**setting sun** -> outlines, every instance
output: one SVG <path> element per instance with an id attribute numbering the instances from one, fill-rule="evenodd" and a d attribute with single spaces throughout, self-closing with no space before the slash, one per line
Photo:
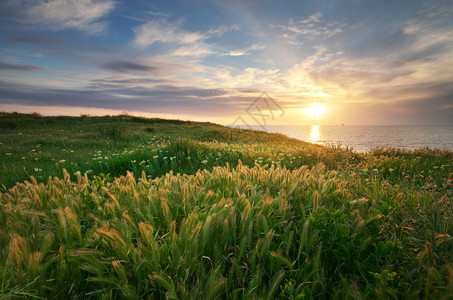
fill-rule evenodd
<path id="1" fill-rule="evenodd" d="M 321 115 L 325 113 L 326 109 L 324 106 L 316 104 L 313 105 L 305 109 L 304 112 L 305 114 L 314 119 L 318 120 Z"/>

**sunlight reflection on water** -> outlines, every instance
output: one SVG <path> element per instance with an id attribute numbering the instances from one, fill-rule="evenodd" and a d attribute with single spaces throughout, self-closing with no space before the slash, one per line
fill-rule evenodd
<path id="1" fill-rule="evenodd" d="M 320 142 L 320 138 L 319 125 L 313 125 L 311 126 L 309 142 L 314 143 L 318 143 Z"/>
<path id="2" fill-rule="evenodd" d="M 299 125 L 270 125 L 266 127 L 268 132 L 278 132 L 300 140 L 323 145 L 331 144 L 336 145 L 348 146 L 359 152 L 364 152 L 377 147 L 387 146 L 408 149 L 424 148 L 424 147 L 453 150 L 453 126 L 449 125 L 415 126 L 396 125 L 368 126 L 351 126 Z M 253 129 L 263 130 L 257 126 Z"/>

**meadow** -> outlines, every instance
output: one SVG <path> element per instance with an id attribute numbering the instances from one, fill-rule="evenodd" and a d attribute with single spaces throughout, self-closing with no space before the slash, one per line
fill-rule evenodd
<path id="1" fill-rule="evenodd" d="M 450 299 L 453 294 L 453 224 L 452 201 L 453 152 L 445 150 L 422 149 L 411 151 L 389 148 L 377 148 L 365 153 L 357 153 L 340 145 L 325 147 L 291 139 L 282 135 L 223 127 L 217 124 L 141 118 L 126 115 L 98 117 L 43 117 L 37 114 L 0 113 L 0 282 L 0 298 L 55 299 L 79 298 L 96 299 L 244 299 L 328 299 L 332 298 L 371 299 L 405 298 Z"/>

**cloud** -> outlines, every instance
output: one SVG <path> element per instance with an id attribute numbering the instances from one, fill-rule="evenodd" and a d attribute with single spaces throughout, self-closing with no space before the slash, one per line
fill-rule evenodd
<path id="1" fill-rule="evenodd" d="M 307 89 L 308 93 L 330 95 L 333 100 L 345 103 L 385 103 L 392 106 L 398 103 L 405 103 L 409 106 L 415 105 L 415 101 L 427 104 L 432 99 L 433 107 L 439 106 L 434 99 L 448 99 L 445 94 L 450 95 L 450 102 L 452 93 L 447 89 L 448 84 L 453 84 L 451 77 L 451 66 L 453 62 L 453 31 L 451 27 L 451 18 L 453 10 L 440 6 L 435 5 L 419 12 L 412 19 L 392 21 L 392 33 L 385 30 L 355 28 L 348 33 L 349 37 L 345 35 L 341 35 L 342 43 L 330 43 L 322 39 L 316 39 L 314 45 L 315 53 L 307 57 L 299 64 L 294 65 L 289 71 L 281 76 L 282 87 L 285 83 L 288 89 L 294 91 Z M 291 21 L 290 25 L 295 27 L 294 32 L 301 28 L 297 24 L 314 24 L 311 29 L 316 30 L 322 22 L 321 15 L 316 15 L 298 22 Z"/>
<path id="2" fill-rule="evenodd" d="M 31 57 L 41 58 L 44 57 L 40 52 L 34 52 L 28 55 L 32 56 Z"/>
<path id="3" fill-rule="evenodd" d="M 220 89 L 201 89 L 189 87 L 178 87 L 170 85 L 160 85 L 153 88 L 133 87 L 128 86 L 111 89 L 60 89 L 44 88 L 26 84 L 16 84 L 8 82 L 0 81 L 0 104 L 32 105 L 45 106 L 68 106 L 91 107 L 166 113 L 181 113 L 203 116 L 225 116 L 237 114 L 254 99 L 232 94 L 228 90 Z"/>
<path id="4" fill-rule="evenodd" d="M 220 36 L 229 31 L 239 31 L 240 29 L 240 25 L 238 24 L 232 24 L 234 25 L 226 26 L 220 26 L 216 28 L 212 28 L 207 32 L 207 36 Z"/>
<path id="5" fill-rule="evenodd" d="M 185 44 L 193 43 L 205 39 L 205 35 L 201 33 L 197 32 L 192 32 L 181 29 L 175 25 L 171 24 L 164 20 L 152 20 L 136 28 L 134 28 L 135 38 L 133 42 L 137 46 L 142 48 L 147 47 L 155 43 Z"/>
<path id="6" fill-rule="evenodd" d="M 338 34 L 343 32 L 344 25 L 339 24 L 335 22 L 327 22 L 322 19 L 323 15 L 320 11 L 304 19 L 295 22 L 292 18 L 287 24 L 272 24 L 269 26 L 273 29 L 276 29 L 281 32 L 279 36 L 288 40 L 292 44 L 298 44 L 303 43 L 303 39 L 311 39 L 311 40 L 319 38 L 326 39 L 330 38 Z"/>
<path id="7" fill-rule="evenodd" d="M 332 123 L 344 123 L 348 125 L 358 124 L 359 125 L 384 125 L 412 125 L 416 124 L 421 125 L 433 125 L 448 124 L 452 125 L 451 116 L 453 113 L 453 107 L 447 108 L 440 110 L 436 103 L 432 103 L 432 99 L 424 99 L 419 101 L 414 101 L 410 103 L 382 103 L 378 102 L 370 103 L 343 103 L 340 105 L 329 105 L 329 110 L 332 110 L 332 114 L 329 116 Z"/>
<path id="8" fill-rule="evenodd" d="M 239 25 L 235 24 L 228 26 L 220 26 L 212 28 L 205 32 L 196 32 L 184 30 L 178 26 L 163 19 L 156 19 L 143 24 L 133 29 L 135 35 L 133 43 L 136 47 L 143 49 L 155 44 L 160 44 L 161 48 L 165 49 L 166 54 L 160 57 L 192 57 L 197 59 L 205 57 L 216 53 L 214 43 L 208 43 L 209 39 L 221 36 L 228 31 L 236 31 L 240 30 Z"/>
<path id="9" fill-rule="evenodd" d="M 0 70 L 15 71 L 33 71 L 42 70 L 42 68 L 38 66 L 32 65 L 21 65 L 5 63 L 0 62 Z"/>
<path id="10" fill-rule="evenodd" d="M 95 34 L 103 31 L 107 25 L 104 22 L 98 21 L 112 11 L 115 6 L 115 2 L 110 0 L 51 0 L 47 1 L 39 0 L 35 1 L 25 0 L 18 0 L 12 1 L 10 0 L 5 2 L 2 7 L 7 10 L 9 15 L 6 17 L 21 23 L 25 23 L 40 24 L 57 31 L 68 29 L 72 29 L 84 31 L 90 34 Z"/>
<path id="11" fill-rule="evenodd" d="M 229 75 L 227 78 L 224 78 L 224 84 L 228 84 L 232 87 L 240 89 L 260 89 L 263 91 L 274 91 L 278 90 L 277 84 L 280 79 L 281 75 L 281 70 L 273 68 L 271 69 L 267 69 L 255 68 L 249 67 L 244 69 L 238 74 L 234 76 Z"/>
<path id="12" fill-rule="evenodd" d="M 250 52 L 261 50 L 265 48 L 266 48 L 266 46 L 262 44 L 254 44 L 250 46 L 245 48 L 234 50 L 231 51 L 226 55 L 231 56 L 238 56 L 249 55 L 252 53 Z"/>
<path id="13" fill-rule="evenodd" d="M 220 5 L 229 6 L 234 6 L 232 7 L 241 6 L 251 6 L 265 2 L 266 0 L 205 0 L 203 1 L 210 2 L 214 2 Z"/>
<path id="14" fill-rule="evenodd" d="M 321 22 L 321 17 L 324 15 L 320 12 L 318 12 L 310 16 L 306 19 L 300 21 L 297 23 L 306 24 L 313 23 L 317 23 Z"/>
<path id="15" fill-rule="evenodd" d="M 161 17 L 168 18 L 169 16 L 168 14 L 160 11 L 158 11 L 149 10 L 145 12 L 148 14 L 156 17 Z"/>
<path id="16" fill-rule="evenodd" d="M 426 33 L 434 29 L 438 29 L 444 27 L 450 27 L 452 22 L 448 22 L 453 14 L 453 3 L 450 1 L 433 1 L 430 5 L 419 11 L 418 12 L 415 18 L 412 18 L 406 21 L 404 28 L 404 33 L 407 34 Z"/>
<path id="17" fill-rule="evenodd" d="M 102 65 L 102 68 L 113 71 L 118 72 L 124 73 L 131 72 L 154 72 L 158 70 L 158 68 L 141 64 L 139 64 L 127 61 L 113 61 Z"/>
<path id="18" fill-rule="evenodd" d="M 301 98 L 310 97 L 328 102 L 328 106 L 338 106 L 342 109 L 336 113 L 346 119 L 337 121 L 351 120 L 357 124 L 415 124 L 419 123 L 432 124 L 451 124 L 453 89 L 453 80 L 450 75 L 449 69 L 453 61 L 453 54 L 443 54 L 434 59 L 427 51 L 425 59 L 422 52 L 417 59 L 408 60 L 404 52 L 395 57 L 365 57 L 359 58 L 349 57 L 343 54 L 331 53 L 325 48 L 318 48 L 317 52 L 292 68 L 286 73 L 281 75 L 282 80 L 287 84 L 288 90 L 293 93 L 299 89 Z M 404 64 L 395 63 L 395 61 L 404 61 Z"/>
<path id="19" fill-rule="evenodd" d="M 418 13 L 416 18 L 412 18 L 406 21 L 402 30 L 405 36 L 411 43 L 410 51 L 412 55 L 416 57 L 427 56 L 431 57 L 451 51 L 451 46 L 453 42 L 453 35 L 452 22 L 451 22 L 453 15 L 453 2 L 448 2 L 441 6 L 435 4 L 422 10 Z"/>
<path id="20" fill-rule="evenodd" d="M 160 85 L 170 85 L 171 83 L 170 81 L 162 79 L 137 78 L 128 78 L 120 79 L 116 76 L 110 77 L 90 80 L 90 81 L 86 88 L 91 89 L 114 89 L 126 87 L 132 87 L 143 86 L 141 87 Z"/>
<path id="21" fill-rule="evenodd" d="M 0 68 L 4 81 L 30 83 L 23 86 L 3 84 L 0 101 L 21 102 L 38 103 L 82 103 L 86 106 L 116 107 L 120 109 L 157 109 L 203 113 L 204 109 L 222 111 L 226 114 L 239 110 L 231 103 L 244 104 L 246 97 L 258 91 L 267 91 L 290 107 L 297 108 L 310 101 L 324 101 L 352 106 L 393 108 L 406 113 L 405 105 L 414 107 L 413 115 L 422 115 L 422 110 L 451 109 L 451 94 L 447 86 L 452 83 L 450 70 L 453 63 L 453 38 L 451 1 L 440 1 L 422 4 L 427 9 L 418 11 L 421 3 L 409 5 L 409 1 L 388 6 L 391 1 L 369 4 L 362 1 L 343 1 L 333 4 L 306 5 L 306 10 L 290 12 L 291 6 L 283 5 L 274 12 L 267 9 L 277 9 L 276 4 L 264 1 L 244 1 L 249 4 L 267 2 L 259 9 L 235 10 L 234 22 L 241 22 L 242 30 L 239 25 L 220 25 L 232 14 L 230 8 L 217 7 L 220 16 L 210 20 L 216 23 L 209 29 L 204 22 L 194 21 L 193 16 L 174 22 L 169 18 L 179 18 L 180 9 L 174 11 L 165 5 L 169 14 L 147 11 L 151 6 L 154 11 L 160 5 L 121 5 L 122 13 L 138 16 L 131 21 L 120 17 L 118 25 L 131 26 L 119 29 L 105 45 L 106 38 L 88 40 L 73 32 L 43 34 L 42 29 L 73 29 L 95 34 L 106 29 L 105 16 L 121 3 L 119 1 L 81 0 L 0 0 L 0 16 L 6 24 L 4 41 L 10 49 L 3 54 L 15 55 L 14 60 L 0 58 Z M 40 77 L 18 76 L 20 71 L 38 71 Z M 218 0 L 226 5 L 242 5 L 239 0 L 230 2 Z M 52 66 L 39 73 L 40 63 Z M 128 32 L 133 33 L 128 44 L 123 45 Z M 281 20 L 289 14 L 300 17 Z M 5 21 L 14 20 L 28 26 Z M 5 12 L 6 6 L 16 8 Z M 46 59 L 33 59 L 30 55 Z M 303 13 L 314 8 L 313 13 Z"/>
<path id="22" fill-rule="evenodd" d="M 188 45 L 184 45 L 169 53 L 168 55 L 170 56 L 193 57 L 198 58 L 205 57 L 209 55 L 214 54 L 215 52 L 211 46 L 207 44 L 201 43 L 196 43 Z"/>
<path id="23" fill-rule="evenodd" d="M 66 42 L 66 39 L 63 38 L 49 37 L 29 36 L 15 36 L 17 37 L 12 37 L 7 40 L 12 43 L 35 44 L 58 44 Z"/>

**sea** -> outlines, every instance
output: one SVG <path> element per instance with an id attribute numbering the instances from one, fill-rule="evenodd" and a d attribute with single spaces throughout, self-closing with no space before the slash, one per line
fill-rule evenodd
<path id="1" fill-rule="evenodd" d="M 393 147 L 410 150 L 422 148 L 441 149 L 447 149 L 453 151 L 453 125 L 441 126 L 434 125 L 428 126 L 384 125 L 374 126 L 336 126 L 314 125 L 268 125 L 266 126 L 247 126 L 257 130 L 263 130 L 273 133 L 280 133 L 293 138 L 312 143 L 323 145 L 340 145 L 343 147 L 349 147 L 358 152 L 366 152 L 377 147 Z M 246 128 L 244 125 L 239 127 Z"/>

